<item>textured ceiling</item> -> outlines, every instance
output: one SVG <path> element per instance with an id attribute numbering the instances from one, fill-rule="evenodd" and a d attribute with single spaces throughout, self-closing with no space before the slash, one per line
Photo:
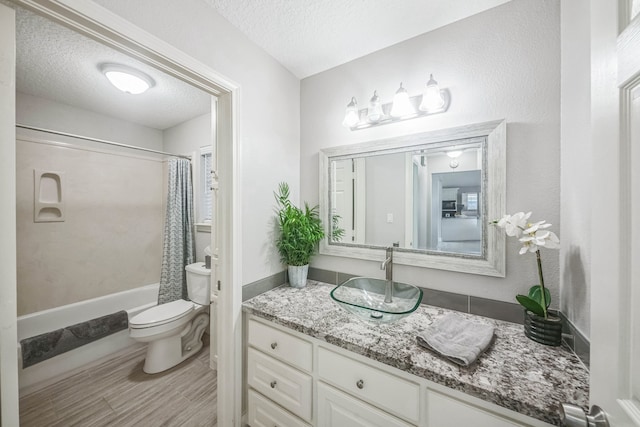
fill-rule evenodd
<path id="1" fill-rule="evenodd" d="M 211 98 L 208 94 L 125 55 L 21 8 L 17 8 L 16 24 L 17 28 L 17 91 L 158 129 L 163 130 L 210 111 Z M 142 95 L 132 95 L 121 92 L 111 85 L 99 69 L 99 65 L 106 62 L 128 65 L 146 73 L 155 80 L 155 86 Z"/>
<path id="2" fill-rule="evenodd" d="M 502 4 L 510 0 L 203 0 L 299 78 L 307 77 L 392 45 Z"/>

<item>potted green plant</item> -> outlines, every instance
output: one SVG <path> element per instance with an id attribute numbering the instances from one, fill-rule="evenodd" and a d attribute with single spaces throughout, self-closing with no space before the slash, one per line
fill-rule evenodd
<path id="1" fill-rule="evenodd" d="M 538 270 L 538 283 L 529 289 L 528 295 L 517 295 L 516 299 L 525 309 L 525 335 L 536 342 L 548 345 L 560 346 L 562 329 L 561 321 L 559 317 L 549 312 L 551 297 L 549 290 L 545 288 L 540 250 L 541 248 L 558 249 L 560 242 L 555 233 L 547 230 L 551 225 L 545 221 L 529 222 L 531 213 L 519 212 L 513 215 L 506 215 L 492 223 L 505 230 L 506 235 L 518 238 L 522 245 L 518 254 L 535 253 Z"/>
<path id="2" fill-rule="evenodd" d="M 319 207 L 317 205 L 311 208 L 305 202 L 304 209 L 298 208 L 289 201 L 290 191 L 287 183 L 281 182 L 278 188 L 278 192 L 274 194 L 277 204 L 277 217 L 279 232 L 276 244 L 282 262 L 288 265 L 289 286 L 300 288 L 306 285 L 310 258 L 316 253 L 318 244 L 323 239 L 325 235 L 318 212 Z"/>

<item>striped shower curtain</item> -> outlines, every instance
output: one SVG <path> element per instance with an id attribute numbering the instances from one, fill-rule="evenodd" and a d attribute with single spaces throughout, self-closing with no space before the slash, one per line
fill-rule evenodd
<path id="1" fill-rule="evenodd" d="M 190 161 L 186 159 L 170 159 L 168 163 L 168 192 L 164 234 L 163 254 L 158 303 L 162 304 L 180 299 L 188 299 L 187 294 L 185 266 L 194 262 L 194 234 L 193 193 L 192 187 Z"/>

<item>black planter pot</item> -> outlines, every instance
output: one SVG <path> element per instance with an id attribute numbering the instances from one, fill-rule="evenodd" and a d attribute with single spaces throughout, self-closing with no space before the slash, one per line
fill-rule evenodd
<path id="1" fill-rule="evenodd" d="M 562 323 L 561 318 L 550 312 L 548 312 L 548 318 L 546 319 L 527 310 L 525 310 L 524 319 L 524 328 L 525 336 L 538 343 L 551 346 L 557 346 L 561 345 L 562 335 Z"/>

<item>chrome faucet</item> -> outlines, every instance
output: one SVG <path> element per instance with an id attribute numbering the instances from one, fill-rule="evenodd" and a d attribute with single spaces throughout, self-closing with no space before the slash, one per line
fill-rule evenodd
<path id="1" fill-rule="evenodd" d="M 386 279 L 385 296 L 384 303 L 391 303 L 393 295 L 392 296 L 393 282 L 393 246 L 386 248 L 386 259 L 382 262 L 381 266 L 381 270 L 386 270 Z"/>

